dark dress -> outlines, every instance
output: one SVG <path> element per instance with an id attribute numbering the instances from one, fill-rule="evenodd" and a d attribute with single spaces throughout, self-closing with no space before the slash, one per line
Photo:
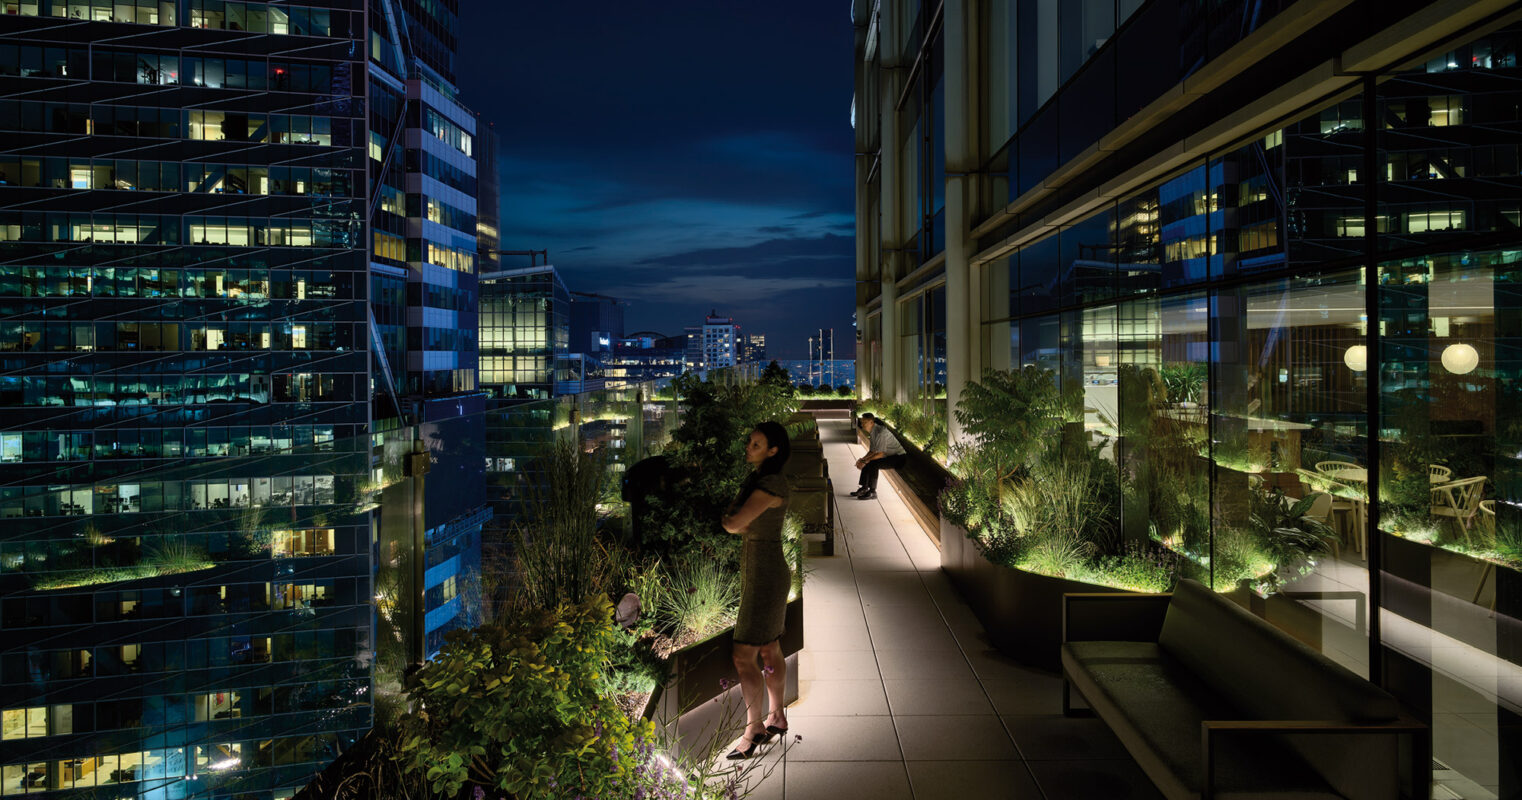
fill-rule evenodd
<path id="1" fill-rule="evenodd" d="M 767 509 L 744 531 L 741 563 L 742 593 L 737 621 L 732 640 L 737 643 L 760 646 L 779 639 L 784 631 L 787 601 L 792 582 L 792 575 L 784 555 L 782 544 L 782 530 L 789 494 L 785 480 L 779 473 L 760 477 L 754 489 L 782 498 L 782 506 Z M 746 502 L 748 495 L 737 500 L 737 506 Z"/>

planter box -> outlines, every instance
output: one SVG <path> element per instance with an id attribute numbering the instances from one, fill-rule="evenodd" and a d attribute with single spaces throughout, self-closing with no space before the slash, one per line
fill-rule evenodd
<path id="1" fill-rule="evenodd" d="M 1443 628 L 1446 634 L 1486 652 L 1491 652 L 1512 663 L 1522 664 L 1522 573 L 1511 567 L 1475 558 L 1462 553 L 1380 531 L 1385 575 L 1383 602 L 1385 608 L 1430 628 L 1434 618 L 1445 620 Z"/>
<path id="2" fill-rule="evenodd" d="M 672 676 L 660 692 L 659 713 L 661 721 L 672 722 L 687 712 L 723 693 L 722 682 L 735 683 L 737 676 L 732 657 L 733 645 L 733 629 L 729 628 L 705 640 L 695 643 L 672 654 L 670 661 Z M 785 631 L 781 641 L 784 656 L 789 657 L 804 649 L 803 601 L 801 597 L 788 603 Z M 784 698 L 790 704 L 798 699 L 797 669 L 788 669 Z"/>
<path id="3" fill-rule="evenodd" d="M 981 622 L 992 644 L 1001 652 L 1027 665 L 1053 671 L 1060 669 L 1063 595 L 1067 593 L 1115 592 L 1126 590 L 1040 575 L 992 563 L 983 556 L 976 543 L 961 526 L 941 520 L 942 568 Z"/>

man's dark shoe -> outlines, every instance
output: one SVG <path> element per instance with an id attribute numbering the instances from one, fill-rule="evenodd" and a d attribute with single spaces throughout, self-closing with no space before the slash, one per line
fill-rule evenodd
<path id="1" fill-rule="evenodd" d="M 876 499 L 877 496 L 875 491 L 870 491 L 857 495 L 857 498 L 861 500 L 867 500 Z"/>

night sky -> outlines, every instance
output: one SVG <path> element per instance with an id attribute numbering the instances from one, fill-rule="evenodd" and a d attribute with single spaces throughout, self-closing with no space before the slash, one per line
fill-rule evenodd
<path id="1" fill-rule="evenodd" d="M 680 334 L 684 325 L 698 324 L 710 309 L 735 318 L 746 333 L 766 333 L 771 358 L 802 358 L 814 329 L 833 326 L 839 354 L 853 358 L 851 318 L 854 308 L 853 136 L 849 121 L 853 76 L 852 31 L 847 0 L 645 0 L 641 2 L 546 2 L 467 0 L 461 4 L 460 80 L 463 102 L 499 131 L 503 250 L 546 249 L 570 288 L 627 299 L 626 329 Z"/>

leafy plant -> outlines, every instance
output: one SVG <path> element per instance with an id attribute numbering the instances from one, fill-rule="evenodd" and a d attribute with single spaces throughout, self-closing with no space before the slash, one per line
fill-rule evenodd
<path id="1" fill-rule="evenodd" d="M 1016 371 L 986 371 L 981 381 L 969 383 L 963 392 L 955 414 L 964 434 L 970 440 L 966 448 L 978 451 L 977 466 L 989 472 L 976 478 L 988 482 L 996 493 L 1028 468 L 1059 433 L 1070 415 L 1076 398 L 1058 391 L 1054 373 L 1031 365 Z"/>
<path id="2" fill-rule="evenodd" d="M 1166 392 L 1166 402 L 1176 404 L 1185 402 L 1199 404 L 1203 402 L 1208 372 L 1208 365 L 1198 362 L 1165 362 L 1157 371 Z"/>
<path id="3" fill-rule="evenodd" d="M 450 632 L 439 655 L 407 679 L 407 693 L 414 710 L 400 718 L 397 757 L 405 774 L 437 793 L 455 796 L 469 783 L 502 790 L 517 798 L 571 798 L 581 796 L 620 796 L 636 784 L 639 742 L 654 735 L 650 722 L 630 720 L 612 701 L 602 697 L 604 673 L 623 633 L 611 625 L 612 607 L 605 597 L 596 597 L 578 604 L 561 604 L 552 611 L 527 612 L 506 623 Z"/>
<path id="4" fill-rule="evenodd" d="M 668 559 L 695 552 L 730 566 L 738 564 L 740 539 L 722 530 L 719 521 L 750 470 L 744 459 L 744 448 L 749 432 L 762 420 L 787 420 L 797 409 L 790 387 L 768 382 L 743 382 L 721 383 L 686 374 L 672 382 L 686 409 L 681 424 L 673 433 L 665 454 L 671 469 L 670 491 L 663 496 L 653 497 L 634 524 L 637 535 L 633 545 L 640 554 Z"/>
<path id="5" fill-rule="evenodd" d="M 851 385 L 847 384 L 841 384 L 836 387 L 836 394 L 840 397 L 849 397 L 853 395 L 855 391 Z"/>

